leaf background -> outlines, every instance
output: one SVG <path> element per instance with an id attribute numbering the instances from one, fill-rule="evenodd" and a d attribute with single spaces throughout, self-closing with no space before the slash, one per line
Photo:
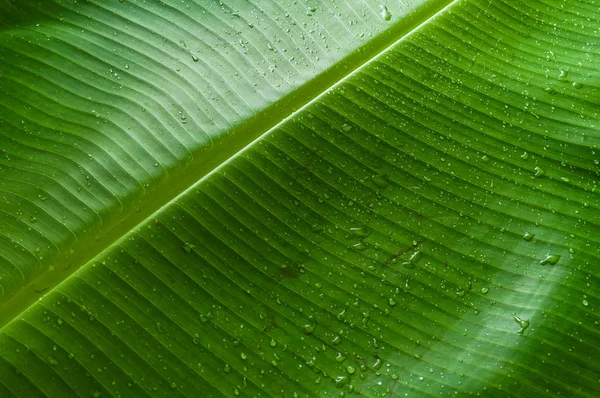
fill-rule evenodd
<path id="1" fill-rule="evenodd" d="M 2 122 L 2 282 L 5 325 L 0 332 L 2 395 L 33 396 L 221 396 L 432 395 L 476 394 L 592 396 L 598 392 L 598 224 L 597 93 L 598 23 L 590 3 L 456 1 L 437 14 L 447 3 L 388 5 L 394 20 L 384 21 L 377 3 L 353 2 L 309 3 L 208 3 L 122 2 L 52 3 L 46 8 L 24 1 L 2 22 L 0 118 Z M 556 264 L 540 264 L 549 256 L 561 256 Z M 405 36 L 411 26 L 426 19 L 426 23 Z M 322 95 L 318 94 L 358 67 Z"/>

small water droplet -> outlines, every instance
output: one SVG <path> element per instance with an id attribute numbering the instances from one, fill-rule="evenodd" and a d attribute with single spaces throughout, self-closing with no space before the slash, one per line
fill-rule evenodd
<path id="1" fill-rule="evenodd" d="M 560 69 L 559 72 L 559 79 L 566 79 L 568 75 L 568 71 L 566 70 Z"/>
<path id="2" fill-rule="evenodd" d="M 352 128 L 352 126 L 348 124 L 343 124 L 342 127 L 342 131 L 345 132 L 349 132 Z"/>
<path id="3" fill-rule="evenodd" d="M 335 386 L 339 388 L 341 388 L 348 384 L 350 379 L 349 378 L 347 375 L 340 375 L 342 376 L 338 376 L 335 380 Z"/>
<path id="4" fill-rule="evenodd" d="M 184 243 L 186 244 L 182 247 L 188 254 L 192 253 L 192 252 L 195 247 L 194 245 L 189 243 Z"/>
<path id="5" fill-rule="evenodd" d="M 315 325 L 313 324 L 307 324 L 303 326 L 303 332 L 308 335 L 314 333 L 315 329 Z"/>
<path id="6" fill-rule="evenodd" d="M 481 293 L 483 294 L 487 294 L 489 292 L 489 288 L 485 287 L 481 288 Z"/>
<path id="7" fill-rule="evenodd" d="M 537 166 L 535 168 L 534 166 L 535 173 L 535 177 L 539 177 L 545 174 L 544 170 L 541 168 Z"/>
<path id="8" fill-rule="evenodd" d="M 520 157 L 524 160 L 528 160 L 529 159 L 529 155 L 528 152 L 524 152 Z"/>
<path id="9" fill-rule="evenodd" d="M 520 328 L 520 330 L 516 333 L 520 334 L 523 334 L 530 324 L 529 320 L 524 320 L 517 316 L 513 316 L 514 320 L 519 324 Z"/>
<path id="10" fill-rule="evenodd" d="M 372 366 L 371 367 L 372 369 L 377 371 L 378 370 L 383 366 L 383 362 L 380 358 L 376 358 L 376 359 Z"/>
<path id="11" fill-rule="evenodd" d="M 192 58 L 193 62 L 198 62 L 199 60 L 199 59 L 196 55 L 192 55 Z"/>
<path id="12" fill-rule="evenodd" d="M 355 373 L 356 370 L 355 369 L 353 366 L 348 366 L 346 370 L 347 370 L 347 373 L 351 375 Z"/>
<path id="13" fill-rule="evenodd" d="M 589 304 L 589 303 L 585 298 L 582 302 L 583 305 L 587 307 Z"/>
<path id="14" fill-rule="evenodd" d="M 528 241 L 532 241 L 535 236 L 535 234 L 528 232 L 526 232 L 523 237 L 524 240 L 530 242 Z"/>
<path id="15" fill-rule="evenodd" d="M 369 235 L 369 233 L 367 229 L 363 227 L 358 227 L 354 228 L 351 228 L 350 230 L 354 236 L 359 237 L 365 237 Z"/>
<path id="16" fill-rule="evenodd" d="M 561 257 L 560 255 L 548 255 L 547 257 L 540 261 L 541 266 L 542 265 L 544 265 L 548 264 L 553 265 L 557 264 Z"/>
<path id="17" fill-rule="evenodd" d="M 227 363 L 224 367 L 223 371 L 227 374 L 231 373 L 231 366 L 228 364 Z"/>
<path id="18" fill-rule="evenodd" d="M 361 241 L 353 245 L 352 246 L 353 249 L 359 251 L 363 251 L 367 248 L 367 244 Z"/>
<path id="19" fill-rule="evenodd" d="M 372 180 L 375 185 L 380 188 L 385 188 L 388 186 L 389 182 L 386 175 L 377 175 L 373 177 Z"/>
<path id="20" fill-rule="evenodd" d="M 384 5 L 380 5 L 380 10 L 381 8 L 380 14 L 383 20 L 388 21 L 390 20 L 392 16 L 388 8 Z"/>

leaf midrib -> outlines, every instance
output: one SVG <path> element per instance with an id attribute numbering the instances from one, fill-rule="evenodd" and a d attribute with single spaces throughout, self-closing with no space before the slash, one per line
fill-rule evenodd
<path id="1" fill-rule="evenodd" d="M 186 164 L 180 164 L 174 169 L 168 171 L 168 178 L 156 184 L 152 191 L 143 195 L 143 209 L 136 207 L 136 201 L 131 201 L 126 217 L 121 219 L 121 214 L 113 215 L 106 224 L 111 227 L 101 235 L 88 231 L 83 239 L 79 240 L 73 252 L 61 254 L 53 263 L 69 265 L 53 272 L 41 273 L 0 306 L 0 330 L 23 313 L 39 299 L 56 288 L 59 284 L 64 283 L 77 271 L 114 246 L 127 238 L 129 234 L 154 219 L 156 214 L 195 187 L 212 174 L 217 172 L 234 158 L 299 112 L 318 100 L 328 92 L 359 71 L 398 43 L 435 18 L 460 0 L 435 0 L 421 6 L 357 49 L 335 64 L 264 109 L 248 120 L 243 121 L 222 135 L 210 146 L 201 146 L 193 155 L 193 160 Z M 207 152 L 210 156 L 204 157 Z"/>

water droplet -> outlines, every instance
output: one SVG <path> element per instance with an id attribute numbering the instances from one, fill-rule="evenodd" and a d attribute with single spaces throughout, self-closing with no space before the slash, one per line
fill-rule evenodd
<path id="1" fill-rule="evenodd" d="M 208 322 L 208 318 L 205 315 L 201 314 L 200 315 L 200 320 L 202 324 L 206 324 Z"/>
<path id="2" fill-rule="evenodd" d="M 372 180 L 375 185 L 380 188 L 385 188 L 388 186 L 389 182 L 386 175 L 377 175 L 373 177 Z"/>
<path id="3" fill-rule="evenodd" d="M 537 166 L 534 168 L 535 172 L 535 177 L 539 177 L 545 174 L 545 173 L 543 169 Z"/>
<path id="4" fill-rule="evenodd" d="M 345 361 L 346 359 L 346 357 L 342 354 L 338 352 L 338 353 L 335 359 L 337 361 L 335 362 L 341 363 Z"/>
<path id="5" fill-rule="evenodd" d="M 568 75 L 568 71 L 566 70 L 560 69 L 559 72 L 559 79 L 566 79 Z"/>
<path id="6" fill-rule="evenodd" d="M 561 256 L 559 255 L 548 255 L 547 257 L 540 261 L 541 266 L 542 265 L 544 265 L 548 264 L 553 265 L 557 264 L 560 259 Z"/>
<path id="7" fill-rule="evenodd" d="M 365 237 L 369 235 L 369 233 L 367 229 L 363 227 L 358 227 L 354 228 L 351 228 L 350 230 L 353 235 L 357 237 Z"/>
<path id="8" fill-rule="evenodd" d="M 526 232 L 523 237 L 524 240 L 530 242 L 528 241 L 532 241 L 535 236 L 535 234 L 528 232 Z"/>
<path id="9" fill-rule="evenodd" d="M 192 252 L 195 247 L 194 245 L 189 243 L 184 243 L 186 244 L 182 247 L 188 254 L 192 253 Z"/>
<path id="10" fill-rule="evenodd" d="M 389 306 L 393 307 L 397 305 L 397 302 L 392 298 L 391 297 L 388 301 Z"/>
<path id="11" fill-rule="evenodd" d="M 348 124 L 343 124 L 342 127 L 342 131 L 345 132 L 349 132 L 352 128 L 352 126 Z"/>
<path id="12" fill-rule="evenodd" d="M 529 155 L 528 152 L 524 152 L 520 157 L 524 160 L 528 160 L 529 159 Z"/>
<path id="13" fill-rule="evenodd" d="M 270 346 L 273 347 L 274 347 L 278 344 L 277 343 L 273 338 L 270 342 Z"/>
<path id="14" fill-rule="evenodd" d="M 315 329 L 315 325 L 313 324 L 307 324 L 303 326 L 303 332 L 308 335 L 314 333 Z"/>
<path id="15" fill-rule="evenodd" d="M 422 257 L 422 253 L 419 251 L 417 251 L 413 253 L 409 259 L 409 262 L 416 265 L 420 260 Z"/>
<path id="16" fill-rule="evenodd" d="M 246 354 L 242 352 L 240 355 L 240 356 L 242 360 L 246 360 L 247 359 L 247 355 Z"/>
<path id="17" fill-rule="evenodd" d="M 312 232 L 318 233 L 322 232 L 324 228 L 321 226 L 317 224 L 314 224 L 311 228 Z"/>
<path id="18" fill-rule="evenodd" d="M 489 158 L 487 155 L 483 155 L 485 156 L 482 156 L 481 160 L 485 162 L 489 162 L 490 159 Z"/>
<path id="19" fill-rule="evenodd" d="M 487 294 L 489 292 L 489 288 L 485 287 L 481 288 L 481 293 L 483 294 Z"/>
<path id="20" fill-rule="evenodd" d="M 582 302 L 583 305 L 587 307 L 589 304 L 587 300 L 585 298 Z"/>
<path id="21" fill-rule="evenodd" d="M 192 55 L 192 58 L 193 62 L 198 62 L 199 60 L 199 59 L 196 55 Z"/>
<path id="22" fill-rule="evenodd" d="M 520 328 L 520 330 L 516 333 L 520 334 L 523 334 L 530 324 L 529 320 L 523 320 L 519 317 L 517 316 L 513 316 L 514 320 L 519 324 Z"/>
<path id="23" fill-rule="evenodd" d="M 231 373 L 231 366 L 228 364 L 227 363 L 224 367 L 223 371 L 227 374 Z"/>
<path id="24" fill-rule="evenodd" d="M 375 358 L 375 361 L 371 367 L 374 370 L 380 370 L 383 365 L 383 361 L 381 359 L 377 358 Z"/>
<path id="25" fill-rule="evenodd" d="M 348 384 L 350 379 L 349 378 L 349 377 L 345 375 L 340 375 L 342 376 L 338 376 L 335 380 L 335 386 L 339 388 L 341 388 Z"/>
<path id="26" fill-rule="evenodd" d="M 352 246 L 353 249 L 358 251 L 362 251 L 366 249 L 367 248 L 367 244 L 361 241 L 353 245 Z"/>
<path id="27" fill-rule="evenodd" d="M 332 345 L 339 345 L 341 342 L 341 337 L 338 335 L 334 337 L 331 342 Z"/>
<path id="28" fill-rule="evenodd" d="M 572 85 L 575 89 L 581 89 L 583 86 L 583 84 L 579 82 L 573 82 Z"/>
<path id="29" fill-rule="evenodd" d="M 384 5 L 380 5 L 380 10 L 381 8 L 380 14 L 383 20 L 388 21 L 390 20 L 392 16 L 388 8 Z"/>
<path id="30" fill-rule="evenodd" d="M 347 370 L 347 373 L 351 375 L 355 373 L 356 370 L 355 369 L 353 366 L 348 366 L 346 370 Z"/>

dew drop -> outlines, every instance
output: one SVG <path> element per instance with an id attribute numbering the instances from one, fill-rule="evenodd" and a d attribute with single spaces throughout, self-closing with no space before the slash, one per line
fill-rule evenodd
<path id="1" fill-rule="evenodd" d="M 388 8 L 384 5 L 380 5 L 381 12 L 380 13 L 381 17 L 386 21 L 392 20 L 391 19 L 392 16 Z"/>
<path id="2" fill-rule="evenodd" d="M 367 229 L 363 227 L 354 227 L 356 228 L 351 228 L 350 230 L 353 235 L 357 237 L 365 237 L 369 234 Z"/>
<path id="3" fill-rule="evenodd" d="M 548 255 L 547 257 L 540 261 L 541 266 L 542 265 L 544 265 L 548 264 L 553 265 L 557 264 L 560 259 L 561 256 L 559 255 Z"/>
<path id="4" fill-rule="evenodd" d="M 568 75 L 568 71 L 566 70 L 560 69 L 559 72 L 559 79 L 566 79 Z"/>
<path id="5" fill-rule="evenodd" d="M 524 320 L 517 316 L 513 316 L 514 320 L 519 324 L 520 328 L 520 330 L 516 333 L 520 334 L 523 334 L 530 324 L 529 320 Z"/>
<path id="6" fill-rule="evenodd" d="M 184 243 L 186 244 L 182 247 L 185 252 L 189 254 L 192 253 L 192 252 L 195 247 L 194 245 L 189 243 Z"/>
<path id="7" fill-rule="evenodd" d="M 532 241 L 535 236 L 535 234 L 528 232 L 526 232 L 523 237 L 524 240 L 530 242 L 528 241 Z"/>
<path id="8" fill-rule="evenodd" d="M 311 324 L 307 324 L 303 326 L 303 332 L 308 335 L 314 333 L 315 329 L 315 325 Z"/>
<path id="9" fill-rule="evenodd" d="M 535 173 L 535 177 L 539 177 L 545 174 L 545 171 L 541 168 L 537 166 L 534 169 Z"/>
<path id="10" fill-rule="evenodd" d="M 340 375 L 342 376 L 338 376 L 335 380 L 335 386 L 339 388 L 341 388 L 348 384 L 349 382 L 349 377 L 346 375 Z"/>

